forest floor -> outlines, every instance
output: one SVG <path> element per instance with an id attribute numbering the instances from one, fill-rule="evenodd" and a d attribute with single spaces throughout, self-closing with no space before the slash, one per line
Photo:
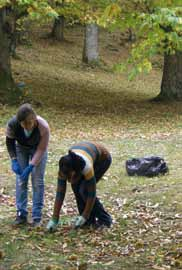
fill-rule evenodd
<path id="1" fill-rule="evenodd" d="M 121 61 L 127 57 L 130 44 L 122 42 L 120 35 L 102 31 L 100 35 L 100 52 L 101 64 L 94 68 L 82 64 L 83 29 L 79 27 L 67 28 L 65 34 L 66 40 L 62 43 L 41 37 L 49 31 L 45 26 L 44 32 L 37 30 L 30 38 L 29 44 L 18 47 L 17 52 L 20 58 L 12 61 L 13 74 L 17 82 L 25 82 L 25 100 L 33 104 L 37 112 L 49 122 L 51 133 L 48 160 L 45 179 L 45 204 L 43 216 L 43 225 L 46 225 L 52 213 L 56 187 L 58 164 L 59 159 L 73 143 L 83 140 L 91 140 L 101 142 L 111 151 L 113 162 L 111 167 L 98 185 L 98 195 L 113 218 L 114 223 L 112 228 L 100 231 L 89 229 L 75 231 L 69 227 L 68 219 L 77 213 L 73 196 L 69 188 L 61 218 L 65 221 L 65 225 L 59 227 L 56 233 L 50 234 L 45 231 L 44 227 L 39 230 L 34 230 L 29 226 L 17 229 L 13 228 L 11 224 L 15 216 L 15 178 L 10 169 L 10 164 L 5 145 L 5 128 L 7 120 L 16 112 L 17 107 L 0 105 L 0 162 L 1 166 L 0 185 L 0 270 L 56 270 L 97 270 L 101 269 L 116 270 L 141 270 L 154 269 L 159 270 L 182 269 L 182 202 L 181 198 L 182 182 L 181 172 L 182 168 L 181 150 L 182 146 L 182 107 L 180 102 L 166 103 L 155 103 L 150 100 L 159 94 L 162 72 L 161 58 L 154 61 L 154 70 L 147 76 L 140 76 L 132 81 L 128 81 L 127 76 L 113 72 L 112 64 Z M 129 177 L 126 172 L 125 161 L 132 157 L 141 157 L 151 155 L 163 156 L 169 167 L 168 175 L 153 178 L 137 177 Z M 31 191 L 29 197 L 29 217 L 31 217 Z"/>

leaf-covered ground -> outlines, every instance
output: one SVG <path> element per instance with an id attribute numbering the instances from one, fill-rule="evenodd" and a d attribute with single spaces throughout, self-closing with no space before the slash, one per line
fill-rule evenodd
<path id="1" fill-rule="evenodd" d="M 0 115 L 0 160 L 1 164 L 0 189 L 0 270 L 23 269 L 21 270 L 52 269 L 80 270 L 105 269 L 115 270 L 120 269 L 154 269 L 159 270 L 182 269 L 182 210 L 181 193 L 182 187 L 181 168 L 182 160 L 181 155 L 182 143 L 181 139 L 182 131 L 182 108 L 181 103 L 154 103 L 149 101 L 159 93 L 161 77 L 161 59 L 155 62 L 155 68 L 151 74 L 145 77 L 141 76 L 134 81 L 128 82 L 126 76 L 112 73 L 112 63 L 126 58 L 129 45 L 121 46 L 121 40 L 116 34 L 100 33 L 100 44 L 101 66 L 94 69 L 81 64 L 81 59 L 83 39 L 83 31 L 80 27 L 67 29 L 65 42 L 61 44 L 53 41 L 39 38 L 43 34 L 37 30 L 38 38 L 31 36 L 31 45 L 18 47 L 19 60 L 13 60 L 13 71 L 17 82 L 24 81 L 26 85 L 25 90 L 25 100 L 32 102 L 37 112 L 48 120 L 51 130 L 51 139 L 49 149 L 49 156 L 46 173 L 45 202 L 43 221 L 44 226 L 51 217 L 56 187 L 57 167 L 59 157 L 64 154 L 72 143 L 82 140 L 93 140 L 101 142 L 111 151 L 113 159 L 112 165 L 102 181 L 98 185 L 98 195 L 115 220 L 112 228 L 99 231 L 89 229 L 74 231 L 69 226 L 69 218 L 76 214 L 75 201 L 70 189 L 67 195 L 62 213 L 62 219 L 65 223 L 56 233 L 50 234 L 45 231 L 44 227 L 40 230 L 34 230 L 29 226 L 19 229 L 13 228 L 11 224 L 15 216 L 15 178 L 10 169 L 10 165 L 5 146 L 5 128 L 7 120 L 16 112 L 16 107 L 1 106 Z M 135 177 L 128 177 L 125 168 L 125 161 L 132 157 L 141 157 L 148 155 L 159 155 L 164 157 L 169 167 L 169 173 L 162 177 L 149 178 Z M 31 221 L 31 191 L 29 197 L 29 216 Z"/>

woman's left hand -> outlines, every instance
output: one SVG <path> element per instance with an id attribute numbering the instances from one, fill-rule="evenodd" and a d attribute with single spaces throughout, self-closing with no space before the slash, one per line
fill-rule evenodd
<path id="1" fill-rule="evenodd" d="M 32 171 L 34 167 L 35 166 L 31 164 L 29 165 L 24 169 L 22 174 L 20 175 L 20 179 L 23 181 L 27 180 L 29 175 Z"/>

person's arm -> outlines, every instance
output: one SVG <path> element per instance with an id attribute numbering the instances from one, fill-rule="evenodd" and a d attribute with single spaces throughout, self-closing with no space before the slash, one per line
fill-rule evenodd
<path id="1" fill-rule="evenodd" d="M 86 186 L 87 188 L 87 193 L 88 197 L 87 198 L 86 205 L 83 212 L 82 212 L 81 216 L 77 216 L 75 220 L 74 219 L 73 227 L 76 229 L 83 226 L 85 223 L 89 218 L 95 202 L 96 196 L 96 180 L 94 175 L 93 177 L 88 180 L 86 180 L 87 182 Z"/>
<path id="2" fill-rule="evenodd" d="M 11 159 L 14 160 L 12 159 L 16 159 L 16 149 L 15 140 L 14 138 L 10 138 L 6 136 L 6 144 L 7 150 Z"/>
<path id="3" fill-rule="evenodd" d="M 6 145 L 8 153 L 11 159 L 16 159 L 16 147 L 15 130 L 16 128 L 14 123 L 15 121 L 13 117 L 7 124 L 6 131 Z"/>
<path id="4" fill-rule="evenodd" d="M 49 126 L 47 122 L 42 118 L 41 117 L 37 117 L 38 121 L 39 128 L 41 137 L 40 141 L 30 163 L 35 166 L 38 165 L 45 151 L 47 150 L 49 141 L 50 133 Z"/>
<path id="5" fill-rule="evenodd" d="M 57 188 L 55 201 L 54 205 L 54 209 L 52 218 L 58 222 L 61 208 L 62 208 L 63 202 L 65 197 L 67 182 L 66 184 L 66 180 L 61 178 L 60 180 L 58 177 L 57 184 Z"/>
<path id="6" fill-rule="evenodd" d="M 61 208 L 63 204 L 64 199 L 66 191 L 66 185 L 67 187 L 66 179 L 65 179 L 62 177 L 60 171 L 59 173 L 57 183 L 57 188 L 55 201 L 54 206 L 53 216 L 52 217 L 48 223 L 46 227 L 49 232 L 54 231 L 55 231 L 58 225 L 60 212 Z"/>
<path id="7" fill-rule="evenodd" d="M 95 202 L 96 196 L 96 180 L 94 175 L 88 180 L 86 180 L 87 195 L 87 199 L 85 207 L 83 212 L 82 215 L 85 219 L 88 219 L 89 218 Z"/>

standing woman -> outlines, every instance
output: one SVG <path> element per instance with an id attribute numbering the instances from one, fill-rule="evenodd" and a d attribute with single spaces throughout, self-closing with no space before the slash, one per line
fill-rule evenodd
<path id="1" fill-rule="evenodd" d="M 28 211 L 27 213 L 28 190 L 28 180 L 30 173 L 31 175 L 33 196 L 32 197 L 33 204 L 32 211 L 32 216 L 33 226 L 39 226 L 41 223 L 42 211 L 44 199 L 44 177 L 47 158 L 47 150 L 49 139 L 50 132 L 48 124 L 45 119 L 37 115 L 33 109 L 30 104 L 24 104 L 19 107 L 16 115 L 10 119 L 7 125 L 6 134 L 6 144 L 9 155 L 11 159 L 11 166 L 12 170 L 16 175 L 16 201 L 17 215 L 13 225 L 19 225 L 27 223 L 27 219 Z"/>

